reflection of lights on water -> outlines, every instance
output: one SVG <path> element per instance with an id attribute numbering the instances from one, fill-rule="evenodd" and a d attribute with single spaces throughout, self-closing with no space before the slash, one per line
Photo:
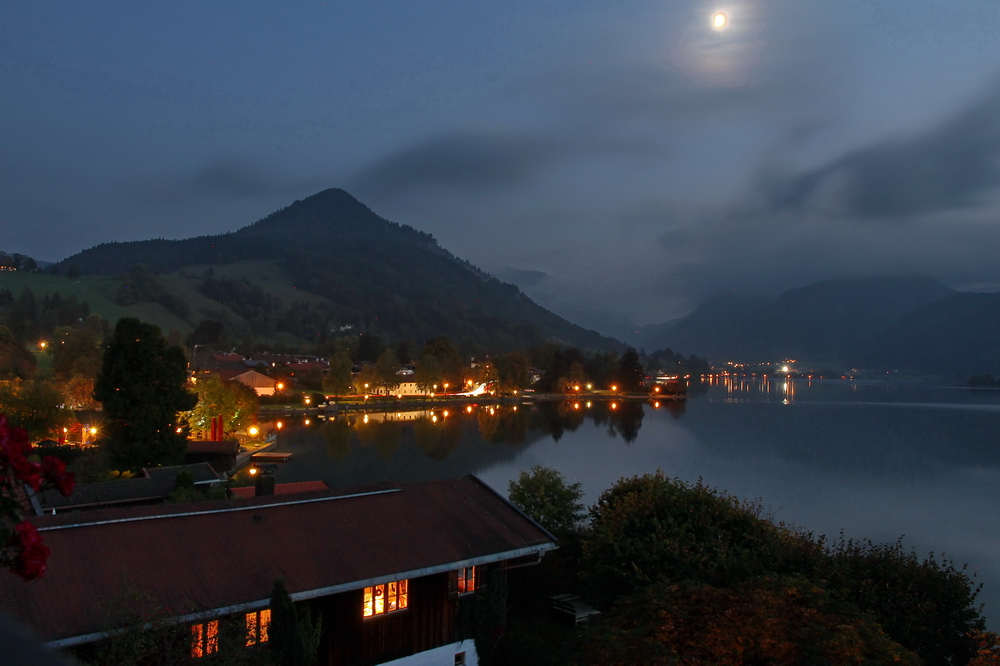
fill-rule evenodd
<path id="1" fill-rule="evenodd" d="M 472 406 L 470 405 L 469 407 L 468 405 L 466 409 L 467 413 L 471 413 L 473 410 Z"/>
<path id="2" fill-rule="evenodd" d="M 617 403 L 613 402 L 609 405 L 612 410 L 616 410 L 618 406 Z"/>
<path id="3" fill-rule="evenodd" d="M 279 430 L 283 428 L 283 422 L 279 421 L 276 424 L 277 429 L 279 429 Z"/>
<path id="4" fill-rule="evenodd" d="M 369 421 L 369 417 L 366 413 L 363 417 L 363 423 L 367 424 Z"/>
<path id="5" fill-rule="evenodd" d="M 432 423 L 437 423 L 438 419 L 439 418 L 435 415 L 432 415 L 432 419 L 431 417 Z"/>
<path id="6" fill-rule="evenodd" d="M 654 402 L 654 407 L 655 409 L 659 409 L 660 405 L 661 404 L 657 401 L 658 402 Z"/>
<path id="7" fill-rule="evenodd" d="M 308 426 L 308 425 L 312 424 L 311 423 L 310 419 L 306 418 L 304 421 L 304 425 Z"/>
<path id="8" fill-rule="evenodd" d="M 443 413 L 443 417 L 447 417 L 449 416 L 449 412 L 448 410 L 444 410 Z"/>
<path id="9" fill-rule="evenodd" d="M 580 405 L 579 403 L 575 403 L 574 405 L 574 409 L 578 410 L 580 409 Z"/>
<path id="10" fill-rule="evenodd" d="M 253 467 L 251 467 L 248 471 L 249 474 L 252 475 L 256 475 L 258 472 L 257 468 Z"/>
<path id="11" fill-rule="evenodd" d="M 586 404 L 586 406 L 588 409 L 592 407 L 592 402 L 588 401 Z"/>

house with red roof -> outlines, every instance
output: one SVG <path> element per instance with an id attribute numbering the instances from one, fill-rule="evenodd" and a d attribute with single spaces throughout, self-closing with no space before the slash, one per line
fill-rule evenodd
<path id="1" fill-rule="evenodd" d="M 400 666 L 476 664 L 475 646 L 459 622 L 459 604 L 482 593 L 484 585 L 503 585 L 505 569 L 536 563 L 556 545 L 555 538 L 478 478 L 471 475 L 457 480 L 308 492 L 175 505 L 149 506 L 40 517 L 34 521 L 51 552 L 45 577 L 26 584 L 15 576 L 0 576 L 0 610 L 27 627 L 50 646 L 85 654 L 119 630 L 108 619 L 126 584 L 165 614 L 164 622 L 182 631 L 192 663 L 212 656 L 226 630 L 239 633 L 238 649 L 255 650 L 268 641 L 270 593 L 276 581 L 283 581 L 293 601 L 307 606 L 323 623 L 316 664 L 338 665 L 395 663 Z"/>

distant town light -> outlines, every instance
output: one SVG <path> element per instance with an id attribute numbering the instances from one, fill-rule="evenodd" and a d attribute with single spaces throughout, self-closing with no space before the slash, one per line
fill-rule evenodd
<path id="1" fill-rule="evenodd" d="M 249 474 L 252 475 L 256 475 L 258 472 L 257 468 L 253 467 L 251 467 L 248 471 Z"/>

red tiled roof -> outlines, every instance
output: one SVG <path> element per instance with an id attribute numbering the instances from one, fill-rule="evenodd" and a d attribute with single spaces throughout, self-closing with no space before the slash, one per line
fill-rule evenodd
<path id="1" fill-rule="evenodd" d="M 149 595 L 163 607 L 207 612 L 242 605 L 265 606 L 275 579 L 284 579 L 293 599 L 323 596 L 403 577 L 415 577 L 470 564 L 481 564 L 552 549 L 555 539 L 478 479 L 470 476 L 460 479 L 402 486 L 318 492 L 303 495 L 123 509 L 40 517 L 34 520 L 51 552 L 45 577 L 28 583 L 13 575 L 0 575 L 0 610 L 30 627 L 42 640 L 64 644 L 94 640 L 106 627 L 107 610 L 127 580 L 131 587 Z"/>
<path id="2" fill-rule="evenodd" d="M 303 482 L 276 484 L 274 490 L 274 495 L 285 495 L 327 490 L 329 489 L 329 485 L 322 481 L 310 481 Z M 255 497 L 255 488 L 251 486 L 247 487 L 240 487 L 231 489 L 234 495 L 242 499 L 249 499 Z"/>

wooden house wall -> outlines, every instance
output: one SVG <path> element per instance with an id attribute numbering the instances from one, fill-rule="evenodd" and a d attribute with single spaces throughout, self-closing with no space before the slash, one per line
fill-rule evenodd
<path id="1" fill-rule="evenodd" d="M 448 644 L 456 640 L 456 602 L 448 594 L 448 573 L 409 580 L 408 609 L 369 618 L 363 618 L 363 590 L 358 590 L 311 602 L 314 614 L 318 611 L 323 615 L 323 635 L 316 663 L 332 666 L 350 666 L 375 664 Z"/>

